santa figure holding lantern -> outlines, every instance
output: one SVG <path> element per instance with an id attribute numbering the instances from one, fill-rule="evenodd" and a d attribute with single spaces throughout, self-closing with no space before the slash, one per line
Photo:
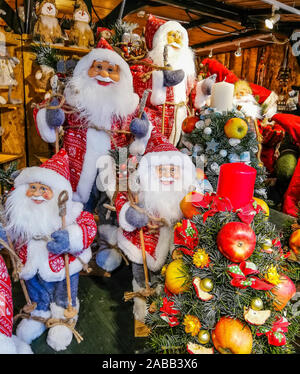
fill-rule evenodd
<path id="1" fill-rule="evenodd" d="M 29 344 L 43 333 L 46 328 L 46 322 L 49 318 L 62 321 L 70 321 L 75 325 L 78 317 L 79 303 L 77 296 L 79 273 L 91 258 L 91 251 L 90 246 L 94 239 L 97 231 L 97 227 L 92 214 L 84 211 L 81 203 L 72 201 L 73 194 L 70 179 L 68 156 L 63 148 L 58 153 L 39 167 L 31 167 L 23 169 L 14 181 L 14 188 L 9 194 L 5 205 L 6 227 L 1 229 L 1 239 L 6 240 L 4 228 L 14 244 L 16 252 L 23 265 L 20 275 L 20 280 L 24 280 L 30 301 L 37 306 L 29 315 L 27 319 L 23 319 L 17 327 L 16 333 L 19 338 Z M 72 342 L 73 331 L 65 323 L 57 323 L 48 329 L 47 344 L 57 351 L 64 350 Z M 63 193 L 66 199 L 59 205 Z"/>
<path id="2" fill-rule="evenodd" d="M 197 109 L 204 105 L 211 92 L 211 87 L 214 81 L 214 77 L 198 82 L 196 80 L 195 64 L 193 50 L 189 47 L 189 43 L 187 31 L 176 21 L 167 21 L 149 15 L 145 30 L 145 36 L 148 53 L 147 58 L 130 67 L 133 76 L 134 90 L 141 97 L 146 89 L 150 89 L 151 93 L 148 98 L 145 110 L 150 121 L 162 134 L 166 136 L 171 143 L 176 146 L 180 140 L 182 124 L 186 117 L 192 116 L 190 108 L 189 97 L 193 89 L 193 104 Z"/>

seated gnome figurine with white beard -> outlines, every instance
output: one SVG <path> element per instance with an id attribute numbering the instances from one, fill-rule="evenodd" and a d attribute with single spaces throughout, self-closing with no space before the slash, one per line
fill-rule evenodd
<path id="1" fill-rule="evenodd" d="M 180 207 L 181 200 L 191 191 L 196 189 L 196 178 L 195 167 L 189 156 L 180 152 L 157 131 L 153 130 L 146 149 L 145 155 L 141 157 L 135 176 L 136 182 L 131 185 L 137 185 L 138 192 L 131 198 L 131 192 L 119 192 L 116 198 L 115 204 L 120 225 L 117 236 L 118 246 L 132 263 L 133 283 L 133 292 L 139 292 L 145 288 L 145 278 L 142 248 L 144 240 L 147 265 L 151 287 L 155 287 L 155 277 L 165 263 L 167 256 L 173 249 L 173 225 L 183 217 Z M 146 314 L 146 301 L 139 297 L 134 297 L 134 315 L 136 320 L 143 322 Z M 153 225 L 157 225 L 159 220 L 163 225 L 159 224 L 157 229 L 153 231 Z M 136 210 L 135 204 L 139 207 Z M 143 240 L 141 237 L 141 229 Z"/>
<path id="2" fill-rule="evenodd" d="M 17 327 L 16 335 L 29 344 L 43 333 L 46 329 L 45 322 L 50 318 L 56 320 L 69 320 L 75 324 L 78 318 L 79 302 L 77 295 L 79 276 L 84 264 L 88 263 L 91 257 L 91 251 L 90 246 L 94 239 L 97 231 L 96 223 L 92 214 L 84 211 L 81 203 L 72 201 L 72 190 L 70 182 L 70 177 L 68 157 L 63 148 L 58 153 L 39 167 L 30 167 L 23 169 L 14 182 L 14 188 L 9 194 L 5 203 L 6 231 L 13 242 L 17 253 L 23 265 L 22 269 L 19 275 L 25 282 L 28 294 L 32 303 L 36 303 L 36 309 L 29 314 L 31 318 L 22 320 Z M 69 327 L 60 323 L 50 327 L 47 337 L 47 344 L 56 351 L 65 350 L 72 341 L 73 333 Z M 59 203 L 62 191 L 68 198 L 65 202 L 65 211 L 60 210 Z M 75 312 L 71 318 L 68 314 L 69 306 Z M 66 278 L 69 274 L 70 289 Z M 41 318 L 43 320 L 37 320 L 33 317 Z"/>

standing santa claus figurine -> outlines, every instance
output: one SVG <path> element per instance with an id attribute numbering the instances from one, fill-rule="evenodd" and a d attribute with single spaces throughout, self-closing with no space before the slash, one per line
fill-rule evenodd
<path id="1" fill-rule="evenodd" d="M 211 85 L 206 85 L 196 81 L 196 75 L 193 50 L 189 47 L 188 33 L 177 21 L 167 21 L 149 15 L 145 30 L 145 36 L 148 53 L 147 58 L 131 66 L 135 91 L 141 97 L 145 89 L 151 89 L 145 110 L 150 121 L 160 132 L 167 137 L 172 144 L 176 146 L 180 139 L 182 122 L 188 115 L 189 96 L 193 88 L 195 92 L 194 103 L 197 108 L 205 104 L 205 100 L 210 94 Z"/>
<path id="2" fill-rule="evenodd" d="M 65 311 L 70 305 L 78 314 L 79 302 L 77 295 L 79 272 L 83 269 L 83 264 L 87 264 L 92 256 L 90 246 L 98 230 L 92 214 L 84 211 L 81 203 L 72 201 L 72 190 L 70 182 L 70 177 L 68 157 L 65 150 L 61 149 L 58 153 L 39 167 L 24 168 L 14 181 L 14 189 L 9 193 L 5 206 L 5 212 L 7 225 L 6 230 L 13 242 L 17 253 L 23 264 L 23 268 L 19 275 L 20 279 L 24 279 L 31 302 L 36 303 L 36 309 L 31 312 L 29 319 L 23 319 L 17 327 L 16 335 L 29 344 L 46 330 L 45 322 L 33 318 L 38 317 L 46 320 L 50 318 L 65 321 L 68 317 Z M 73 333 L 70 328 L 62 324 L 57 324 L 49 329 L 47 340 L 48 345 L 57 351 L 66 349 L 72 340 Z M 64 190 L 68 195 L 63 222 L 58 204 L 60 195 Z M 75 324 L 79 315 L 75 314 L 70 320 Z M 66 284 L 70 280 L 70 288 Z"/>
<path id="3" fill-rule="evenodd" d="M 74 192 L 73 199 L 84 204 L 88 202 L 96 177 L 97 171 L 96 162 L 99 157 L 108 154 L 111 149 L 127 146 L 131 138 L 130 123 L 137 115 L 138 111 L 139 97 L 133 90 L 132 78 L 129 67 L 125 60 L 113 50 L 106 40 L 102 38 L 95 49 L 82 58 L 77 64 L 64 92 L 64 96 L 69 110 L 71 105 L 73 112 L 65 114 L 62 108 L 54 109 L 42 108 L 34 112 L 38 131 L 43 140 L 50 143 L 54 143 L 56 139 L 56 129 L 62 125 L 64 129 L 63 146 L 69 156 L 70 168 L 70 181 Z M 140 120 L 140 127 L 135 127 L 139 138 L 147 135 L 149 127 L 146 120 Z M 57 99 L 52 99 L 51 106 L 58 104 Z"/>
<path id="4" fill-rule="evenodd" d="M 138 186 L 134 198 L 138 209 L 133 205 L 130 196 L 131 192 L 119 192 L 115 203 L 120 227 L 117 234 L 118 246 L 132 263 L 133 281 L 133 292 L 138 292 L 145 288 L 145 280 L 142 247 L 142 239 L 145 244 L 146 262 L 149 269 L 151 286 L 155 286 L 155 276 L 165 263 L 168 254 L 172 252 L 172 236 L 174 224 L 183 217 L 180 207 L 181 200 L 192 190 L 196 190 L 196 171 L 190 157 L 178 151 L 167 139 L 154 129 L 148 143 L 145 154 L 140 160 L 132 186 Z M 134 297 L 134 313 L 135 319 L 144 322 L 146 311 L 146 301 L 138 297 Z M 163 223 L 162 227 L 158 222 L 159 218 Z M 153 225 L 160 226 L 153 231 Z M 143 238 L 141 239 L 141 229 Z"/>

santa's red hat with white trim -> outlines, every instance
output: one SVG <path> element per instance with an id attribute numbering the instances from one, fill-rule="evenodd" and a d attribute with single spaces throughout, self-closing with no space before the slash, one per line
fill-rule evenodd
<path id="1" fill-rule="evenodd" d="M 15 178 L 14 184 L 15 188 L 23 184 L 40 183 L 48 186 L 52 189 L 60 192 L 66 190 L 69 195 L 70 200 L 72 196 L 72 188 L 70 182 L 70 178 L 69 159 L 67 154 L 65 150 L 61 148 L 61 150 L 45 162 L 40 166 L 36 166 L 30 167 L 23 169 L 19 175 Z"/>

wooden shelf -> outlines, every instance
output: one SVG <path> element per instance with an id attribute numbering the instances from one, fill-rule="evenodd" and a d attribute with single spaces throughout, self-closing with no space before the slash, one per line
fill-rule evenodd
<path id="1" fill-rule="evenodd" d="M 67 46 L 60 44 L 48 44 L 42 43 L 38 41 L 31 40 L 32 45 L 33 44 L 47 46 L 54 49 L 70 53 L 74 53 L 85 54 L 89 53 L 92 50 L 88 49 L 74 46 Z M 28 37 L 27 41 L 29 39 Z"/>
<path id="2" fill-rule="evenodd" d="M 24 156 L 21 154 L 14 154 L 0 153 L 0 164 L 5 164 L 5 163 L 13 161 L 22 157 Z"/>
<path id="3" fill-rule="evenodd" d="M 0 90 L 8 90 L 9 88 L 9 86 L 0 86 Z"/>
<path id="4" fill-rule="evenodd" d="M 41 155 L 35 155 L 37 154 L 33 155 L 42 163 L 46 162 L 49 158 L 45 156 Z"/>
<path id="5" fill-rule="evenodd" d="M 17 104 L 4 104 L 0 105 L 0 110 L 4 109 L 5 111 L 5 109 L 8 110 L 15 110 L 23 104 L 21 103 Z"/>

